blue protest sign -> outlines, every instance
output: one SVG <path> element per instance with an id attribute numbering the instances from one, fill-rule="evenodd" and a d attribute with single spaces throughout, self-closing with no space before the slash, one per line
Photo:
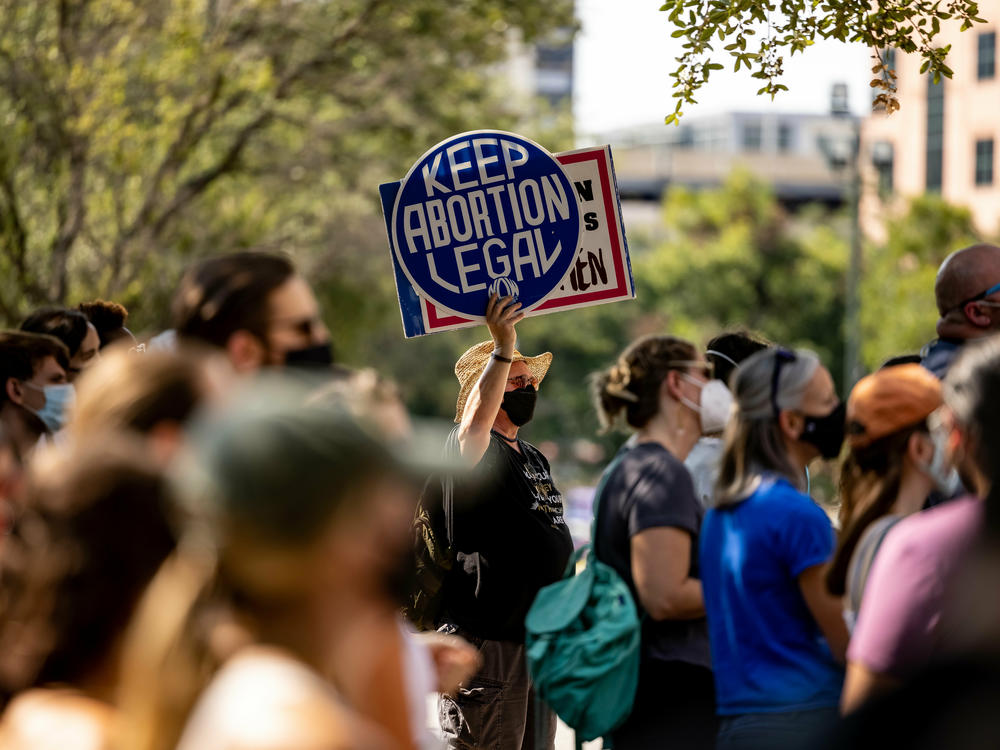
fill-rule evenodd
<path id="1" fill-rule="evenodd" d="M 514 295 L 526 311 L 540 304 L 560 285 L 574 261 L 581 232 L 580 212 L 574 188 L 559 162 L 543 148 L 528 139 L 511 133 L 484 130 L 455 135 L 432 148 L 415 163 L 402 182 L 394 199 L 389 235 L 400 270 L 418 294 L 451 314 L 483 319 L 489 294 Z"/>

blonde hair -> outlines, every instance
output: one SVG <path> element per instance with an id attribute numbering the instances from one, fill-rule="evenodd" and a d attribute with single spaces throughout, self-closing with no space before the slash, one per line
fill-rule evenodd
<path id="1" fill-rule="evenodd" d="M 774 472 L 782 475 L 796 486 L 800 486 L 802 478 L 789 459 L 778 420 L 778 411 L 799 408 L 803 401 L 808 385 L 820 364 L 818 357 L 812 352 L 804 350 L 767 349 L 751 356 L 741 364 L 732 380 L 733 393 L 738 409 L 726 432 L 724 449 L 714 499 L 715 507 L 737 504 L 751 494 L 756 487 L 761 473 Z"/>

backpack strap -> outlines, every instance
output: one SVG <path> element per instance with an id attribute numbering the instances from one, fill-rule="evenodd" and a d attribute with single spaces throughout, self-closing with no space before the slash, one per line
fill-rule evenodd
<path id="1" fill-rule="evenodd" d="M 597 525 L 602 497 L 606 488 L 607 483 L 624 458 L 628 451 L 627 450 L 620 450 L 611 462 L 607 466 L 602 474 L 595 492 L 593 507 L 593 514 L 590 537 L 591 541 L 590 546 L 592 553 L 599 559 L 597 551 Z"/>

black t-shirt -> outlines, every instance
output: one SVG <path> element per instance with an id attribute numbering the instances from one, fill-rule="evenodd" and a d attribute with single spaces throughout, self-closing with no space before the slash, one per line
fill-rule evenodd
<path id="1" fill-rule="evenodd" d="M 524 638 L 524 619 L 539 589 L 560 579 L 573 549 L 572 540 L 564 518 L 563 500 L 552 479 L 548 462 L 535 447 L 519 439 L 520 454 L 499 437 L 491 433 L 489 446 L 471 478 L 456 484 L 454 494 L 454 544 L 457 562 L 445 582 L 444 611 L 446 620 L 466 632 L 483 638 L 521 642 Z"/>
<path id="2" fill-rule="evenodd" d="M 691 546 L 689 576 L 698 578 L 698 537 L 704 511 L 696 495 L 691 477 L 684 465 L 659 443 L 649 442 L 623 447 L 618 463 L 607 478 L 601 497 L 594 500 L 599 504 L 594 550 L 598 558 L 615 569 L 632 591 L 638 611 L 643 612 L 632 575 L 630 542 L 632 537 L 647 529 L 661 527 L 679 528 L 691 535 Z M 643 620 L 643 657 L 668 661 L 680 661 L 707 667 L 711 666 L 706 619 L 656 621 L 648 617 Z"/>

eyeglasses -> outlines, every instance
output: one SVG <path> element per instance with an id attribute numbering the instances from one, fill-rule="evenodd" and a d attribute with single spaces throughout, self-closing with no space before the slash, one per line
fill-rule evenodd
<path id="1" fill-rule="evenodd" d="M 707 380 L 711 380 L 714 376 L 714 367 L 712 363 L 704 361 L 694 360 L 676 360 L 667 362 L 667 366 L 678 367 L 682 367 L 693 370 L 697 373 L 702 375 Z"/>
<path id="2" fill-rule="evenodd" d="M 992 286 L 981 293 L 965 300 L 954 306 L 952 309 L 957 309 L 964 308 L 965 305 L 971 302 L 975 302 L 983 300 L 992 294 L 1000 291 L 1000 283 L 999 283 Z"/>
<path id="3" fill-rule="evenodd" d="M 535 377 L 528 375 L 521 375 L 506 378 L 508 383 L 515 386 L 515 388 L 520 389 L 530 386 L 535 387 L 539 381 Z"/>
<path id="4" fill-rule="evenodd" d="M 283 327 L 291 329 L 309 338 L 317 337 L 324 329 L 324 324 L 321 318 L 317 315 L 303 318 L 291 319 L 274 319 L 270 321 L 270 325 Z"/>
<path id="5" fill-rule="evenodd" d="M 775 357 L 771 388 L 771 402 L 774 415 L 777 419 L 780 413 L 780 409 L 778 405 L 778 396 L 780 376 L 781 371 L 785 364 L 795 362 L 797 358 L 794 352 L 786 349 L 778 348 L 775 352 Z"/>

